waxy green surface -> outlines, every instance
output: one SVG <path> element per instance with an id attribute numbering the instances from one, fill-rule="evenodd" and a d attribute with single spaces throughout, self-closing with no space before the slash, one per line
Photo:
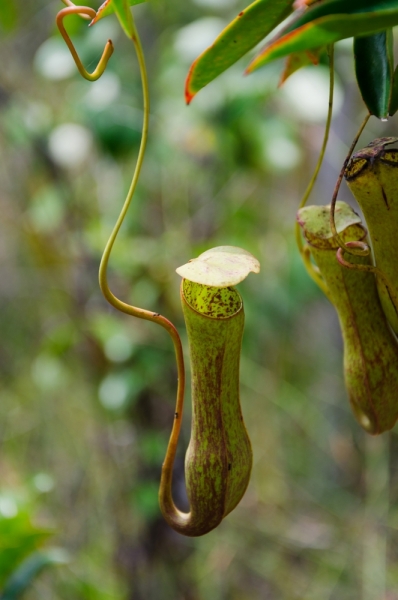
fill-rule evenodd
<path id="1" fill-rule="evenodd" d="M 392 114 L 391 101 L 393 89 L 392 87 L 394 72 L 393 39 L 392 29 L 387 30 L 370 36 L 358 37 L 354 39 L 354 46 L 355 68 L 358 85 L 363 99 L 370 113 L 379 118 L 387 118 L 389 114 Z"/>
<path id="2" fill-rule="evenodd" d="M 398 307 L 397 303 L 398 293 L 398 150 L 385 150 L 383 146 L 379 146 L 375 146 L 361 150 L 355 154 L 347 168 L 345 175 L 349 187 L 363 212 L 370 235 L 376 267 L 382 272 L 388 282 L 388 287 L 380 276 L 377 277 L 377 284 L 383 308 L 394 331 L 398 334 Z M 369 155 L 375 147 L 377 152 Z"/>
<path id="3" fill-rule="evenodd" d="M 191 511 L 185 515 L 170 502 L 161 506 L 165 519 L 177 532 L 190 536 L 202 535 L 215 528 L 228 513 L 238 504 L 248 485 L 252 464 L 252 450 L 241 412 L 239 396 L 239 364 L 244 322 L 244 313 L 241 298 L 234 288 L 215 288 L 183 280 L 181 288 L 182 306 L 189 340 L 191 363 L 192 395 L 192 427 L 191 438 L 186 455 L 185 468 L 187 491 Z"/>
<path id="4" fill-rule="evenodd" d="M 388 324 L 379 300 L 374 274 L 344 267 L 336 260 L 336 251 L 339 245 L 337 240 L 332 236 L 329 223 L 330 207 L 309 206 L 299 210 L 298 219 L 306 236 L 307 228 L 311 233 L 310 251 L 325 281 L 330 293 L 330 297 L 338 313 L 344 344 L 344 373 L 346 386 L 351 406 L 357 420 L 366 431 L 372 434 L 379 434 L 393 427 L 398 417 L 398 343 Z M 346 230 L 340 224 L 341 236 L 345 242 L 364 239 L 364 230 L 360 224 L 352 224 L 348 218 Z M 344 259 L 352 263 L 370 265 L 370 257 L 362 257 L 345 254 Z M 314 221 L 325 231 L 329 230 L 330 236 L 322 235 L 319 239 L 319 248 L 314 234 Z M 357 216 L 351 210 L 354 221 Z M 328 248 L 324 245 L 328 239 Z"/>

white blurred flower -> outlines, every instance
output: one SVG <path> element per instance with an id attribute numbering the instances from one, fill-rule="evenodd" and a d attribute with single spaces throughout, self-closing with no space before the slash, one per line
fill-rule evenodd
<path id="1" fill-rule="evenodd" d="M 4 494 L 0 496 L 0 514 L 5 518 L 11 518 L 15 517 L 18 513 L 18 508 L 16 503 L 14 499 L 10 496 Z"/>
<path id="2" fill-rule="evenodd" d="M 99 389 L 99 400 L 104 407 L 109 410 L 116 410 L 122 407 L 126 403 L 128 396 L 128 385 L 124 378 L 118 375 L 108 375 L 102 382 Z"/>
<path id="3" fill-rule="evenodd" d="M 55 483 L 53 478 L 47 473 L 42 472 L 35 475 L 33 479 L 33 483 L 38 491 L 44 493 L 50 492 L 54 487 Z"/>
<path id="4" fill-rule="evenodd" d="M 66 168 L 73 168 L 78 166 L 89 157 L 92 147 L 92 135 L 88 129 L 80 125 L 72 123 L 66 123 L 55 128 L 50 135 L 48 145 L 50 155 L 54 162 L 60 166 Z"/>
<path id="5" fill-rule="evenodd" d="M 283 136 L 276 136 L 278 137 L 271 138 L 265 146 L 264 157 L 268 165 L 280 170 L 289 170 L 297 167 L 301 159 L 301 153 L 300 149 L 296 143 L 287 137 Z"/>
<path id="6" fill-rule="evenodd" d="M 121 88 L 120 79 L 115 73 L 109 72 L 105 72 L 101 77 L 101 78 L 91 84 L 85 98 L 85 102 L 92 108 L 99 110 L 103 109 L 109 106 L 119 97 Z"/>
<path id="7" fill-rule="evenodd" d="M 208 17 L 199 19 L 179 30 L 176 36 L 174 46 L 176 51 L 184 56 L 187 61 L 191 62 L 209 46 L 213 43 L 215 39 L 225 27 L 226 23 L 223 19 L 212 17 Z"/>
<path id="8" fill-rule="evenodd" d="M 104 350 L 106 355 L 108 359 L 114 362 L 123 362 L 128 359 L 131 355 L 133 350 L 133 344 L 131 339 L 125 334 L 121 333 L 117 333 L 109 338 L 106 342 Z"/>
<path id="9" fill-rule="evenodd" d="M 232 8 L 235 3 L 230 0 L 193 0 L 193 3 L 199 6 L 207 8 L 215 9 Z"/>
<path id="10" fill-rule="evenodd" d="M 281 88 L 281 94 L 291 111 L 299 117 L 307 121 L 316 123 L 323 122 L 326 118 L 328 109 L 329 89 L 329 70 L 323 66 L 302 68 L 291 76 Z M 338 80 L 335 78 L 334 99 L 334 111 L 339 111 L 343 102 L 343 92 Z"/>
<path id="11" fill-rule="evenodd" d="M 75 74 L 76 68 L 74 61 L 64 41 L 56 38 L 50 38 L 43 43 L 38 49 L 34 58 L 34 65 L 37 71 L 44 77 L 51 80 L 60 80 L 68 78 Z"/>

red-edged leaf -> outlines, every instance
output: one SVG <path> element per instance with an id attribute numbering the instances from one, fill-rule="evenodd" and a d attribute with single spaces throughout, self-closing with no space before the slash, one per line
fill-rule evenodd
<path id="1" fill-rule="evenodd" d="M 97 11 L 97 15 L 91 22 L 92 25 L 99 21 L 99 20 L 116 12 L 114 2 L 114 0 L 105 0 L 105 2 L 101 5 Z M 148 0 L 128 0 L 128 5 L 133 6 L 144 2 Z"/>
<path id="2" fill-rule="evenodd" d="M 291 13 L 293 0 L 257 0 L 240 13 L 235 20 L 228 25 L 209 48 L 204 51 L 194 62 L 191 67 L 186 82 L 185 95 L 188 105 L 197 92 L 217 77 L 244 55 L 258 43 Z"/>
<path id="3" fill-rule="evenodd" d="M 293 52 L 311 51 L 334 43 L 342 39 L 370 35 L 380 32 L 398 24 L 398 0 L 348 0 L 330 0 L 313 5 L 300 16 L 292 21 L 252 62 L 246 72 L 251 72 L 275 59 L 287 56 Z"/>
<path id="4" fill-rule="evenodd" d="M 280 86 L 295 72 L 303 67 L 311 64 L 315 65 L 319 64 L 321 49 L 316 51 L 310 52 L 294 53 L 288 56 L 286 60 L 285 67 L 280 79 L 279 86 Z"/>
<path id="5" fill-rule="evenodd" d="M 295 10 L 296 10 L 307 7 L 317 1 L 318 0 L 295 0 L 294 5 L 293 5 Z"/>
<path id="6" fill-rule="evenodd" d="M 130 0 L 105 0 L 98 10 L 97 15 L 89 25 L 92 25 L 102 18 L 114 12 L 117 16 L 122 28 L 128 37 L 130 38 L 134 35 L 135 29 L 132 14 L 130 8 L 131 4 Z"/>

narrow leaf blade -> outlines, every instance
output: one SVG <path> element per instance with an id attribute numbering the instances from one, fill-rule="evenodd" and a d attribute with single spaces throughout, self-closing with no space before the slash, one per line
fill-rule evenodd
<path id="1" fill-rule="evenodd" d="M 252 61 L 247 69 L 248 74 L 255 70 L 276 59 L 285 57 L 294 52 L 312 51 L 334 43 L 342 39 L 358 36 L 370 35 L 384 30 L 398 24 L 398 2 L 395 10 L 387 10 L 371 12 L 350 14 L 342 14 L 322 17 L 288 32 L 273 41 Z"/>
<path id="2" fill-rule="evenodd" d="M 354 38 L 354 45 L 355 67 L 358 85 L 363 99 L 370 113 L 379 118 L 387 118 L 389 111 L 393 70 L 392 43 L 392 31 L 390 30 L 369 36 Z"/>
<path id="3" fill-rule="evenodd" d="M 20 598 L 35 578 L 45 567 L 55 565 L 65 564 L 70 560 L 67 554 L 63 549 L 57 548 L 53 548 L 46 551 L 35 552 L 30 557 L 23 561 L 20 565 L 14 572 L 6 583 L 2 591 L 1 600 L 16 600 Z"/>
<path id="4" fill-rule="evenodd" d="M 97 15 L 90 24 L 92 25 L 102 18 L 114 12 L 115 12 L 122 27 L 128 38 L 131 38 L 134 34 L 134 26 L 132 14 L 130 8 L 131 4 L 130 0 L 106 0 L 100 7 L 97 12 Z"/>
<path id="5" fill-rule="evenodd" d="M 291 13 L 293 0 L 257 0 L 244 10 L 225 28 L 212 45 L 203 52 L 192 64 L 186 81 L 185 96 L 188 104 L 198 91 L 216 78 L 254 47 L 258 43 Z"/>
<path id="6" fill-rule="evenodd" d="M 312 52 L 306 52 L 294 53 L 288 56 L 286 60 L 285 67 L 280 79 L 279 86 L 280 86 L 293 74 L 300 69 L 306 66 L 311 65 L 319 65 L 321 50 L 316 50 Z"/>
<path id="7" fill-rule="evenodd" d="M 321 2 L 318 0 L 316 4 L 303 12 L 297 11 L 294 15 L 295 17 L 286 28 L 286 31 L 290 31 L 315 20 L 327 16 L 349 14 L 355 14 L 393 10 L 398 8 L 398 0 L 350 0 L 348 3 L 347 0 L 325 0 Z"/>

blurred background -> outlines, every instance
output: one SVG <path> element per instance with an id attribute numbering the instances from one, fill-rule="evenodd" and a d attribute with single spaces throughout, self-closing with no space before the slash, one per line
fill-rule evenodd
<path id="1" fill-rule="evenodd" d="M 303 69 L 277 89 L 283 65 L 280 61 L 244 79 L 245 58 L 197 95 L 189 109 L 184 103 L 184 80 L 191 62 L 245 5 L 235 0 L 155 0 L 133 8 L 146 55 L 152 101 L 149 145 L 137 193 L 111 258 L 110 286 L 124 300 L 164 315 L 176 324 L 183 339 L 189 369 L 187 343 L 179 300 L 180 279 L 174 269 L 206 249 L 219 245 L 238 245 L 250 251 L 261 261 L 262 271 L 238 286 L 245 303 L 246 323 L 241 362 L 241 402 L 255 457 L 251 483 L 241 503 L 215 531 L 194 540 L 173 532 L 161 518 L 157 497 L 160 471 L 172 425 L 176 388 L 176 367 L 171 341 L 160 327 L 116 313 L 101 296 L 96 278 L 101 254 L 120 209 L 133 172 L 141 134 L 142 98 L 137 62 L 132 47 L 112 15 L 88 31 L 86 21 L 71 16 L 66 24 L 86 67 L 93 70 L 109 37 L 117 48 L 103 77 L 96 84 L 82 80 L 55 26 L 55 15 L 64 5 L 56 0 L 2 0 L 0 7 L 0 441 L 0 587 L 3 599 L 52 600 L 357 600 L 398 599 L 398 439 L 394 432 L 379 439 L 367 438 L 350 413 L 342 376 L 342 343 L 336 312 L 306 274 L 295 246 L 294 225 L 298 203 L 312 173 L 322 141 L 328 94 L 327 64 Z M 335 111 L 327 157 L 309 203 L 328 203 L 344 157 L 366 111 L 355 85 L 351 39 L 337 45 Z M 188 384 L 183 428 L 175 470 L 175 500 L 186 509 L 184 457 L 190 434 L 190 396 Z M 371 120 L 359 146 L 364 146 L 374 137 L 398 134 L 396 123 Z M 352 202 L 344 184 L 339 198 Z"/>

